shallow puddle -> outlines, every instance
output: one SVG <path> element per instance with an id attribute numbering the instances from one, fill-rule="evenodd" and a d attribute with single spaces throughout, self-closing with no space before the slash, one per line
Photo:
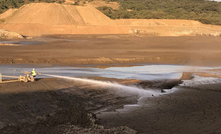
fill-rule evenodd
<path id="1" fill-rule="evenodd" d="M 40 45 L 45 43 L 54 42 L 75 42 L 84 41 L 86 40 L 82 40 L 68 39 L 63 39 L 48 37 L 34 37 L 33 39 L 21 40 L 0 40 L 0 43 L 5 44 L 21 45 Z"/>
<path id="2" fill-rule="evenodd" d="M 108 78 L 127 79 L 149 80 L 173 79 L 179 79 L 182 75 L 183 72 L 204 72 L 210 69 L 218 69 L 221 67 L 201 67 L 193 66 L 171 65 L 146 65 L 142 66 L 124 67 L 113 67 L 102 69 L 98 68 L 84 67 L 70 67 L 60 66 L 38 65 L 30 64 L 26 65 L 22 64 L 23 65 L 0 65 L 0 71 L 3 75 L 7 75 L 18 76 L 22 74 L 18 71 L 32 71 L 33 68 L 35 68 L 36 72 L 39 72 L 43 74 L 47 74 L 64 76 L 75 77 L 104 77 Z M 49 76 L 39 75 L 38 78 L 44 78 Z"/>

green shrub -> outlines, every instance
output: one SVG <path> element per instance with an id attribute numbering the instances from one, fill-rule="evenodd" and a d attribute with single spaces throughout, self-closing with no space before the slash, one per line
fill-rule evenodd
<path id="1" fill-rule="evenodd" d="M 193 20 L 197 20 L 203 23 L 208 24 L 221 25 L 221 2 L 210 1 L 198 0 L 113 0 L 120 3 L 120 9 L 118 10 L 113 10 L 112 8 L 108 7 L 99 7 L 98 9 L 104 13 L 104 14 L 113 19 L 118 19 L 120 18 L 125 19 L 129 18 L 138 19 L 181 19 Z M 129 9 L 130 11 L 127 10 Z"/>

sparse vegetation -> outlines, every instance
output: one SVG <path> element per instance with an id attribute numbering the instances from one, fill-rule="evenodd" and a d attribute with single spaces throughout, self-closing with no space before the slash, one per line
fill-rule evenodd
<path id="1" fill-rule="evenodd" d="M 66 0 L 0 0 L 0 13 L 2 13 L 6 10 L 12 8 L 18 8 L 25 4 L 31 3 L 35 3 L 42 2 L 52 3 L 56 2 L 61 4 L 62 3 Z"/>
<path id="2" fill-rule="evenodd" d="M 203 23 L 208 24 L 221 25 L 221 2 L 210 1 L 198 0 L 105 0 L 108 1 L 114 1 L 119 2 L 121 6 L 119 10 L 113 10 L 112 8 L 108 7 L 99 7 L 98 9 L 104 13 L 104 14 L 113 19 L 126 19 L 130 18 L 135 19 L 180 19 L 197 20 Z"/>

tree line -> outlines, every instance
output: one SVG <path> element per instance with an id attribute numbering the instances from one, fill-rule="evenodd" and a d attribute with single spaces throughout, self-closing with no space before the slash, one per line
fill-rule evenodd
<path id="1" fill-rule="evenodd" d="M 193 20 L 197 20 L 203 23 L 208 24 L 221 25 L 221 2 L 210 1 L 200 0 L 107 0 L 110 1 L 114 1 L 120 3 L 120 9 L 118 10 L 113 10 L 112 8 L 108 7 L 98 7 L 98 9 L 104 13 L 104 14 L 113 19 L 167 19 L 182 19 Z"/>

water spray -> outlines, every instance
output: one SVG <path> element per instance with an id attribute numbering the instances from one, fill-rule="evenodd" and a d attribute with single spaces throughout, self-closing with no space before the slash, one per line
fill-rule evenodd
<path id="1" fill-rule="evenodd" d="M 124 92 L 134 94 L 136 94 L 140 96 L 151 96 L 156 94 L 160 94 L 155 91 L 139 88 L 134 86 L 135 87 L 131 86 L 127 86 L 116 83 L 107 82 L 94 80 L 82 78 L 78 78 L 72 77 L 63 76 L 47 74 L 42 74 L 44 75 L 52 77 L 54 77 L 70 80 L 76 81 L 89 84 L 94 84 L 100 86 L 104 86 L 108 89 L 112 89 L 120 92 Z"/>

